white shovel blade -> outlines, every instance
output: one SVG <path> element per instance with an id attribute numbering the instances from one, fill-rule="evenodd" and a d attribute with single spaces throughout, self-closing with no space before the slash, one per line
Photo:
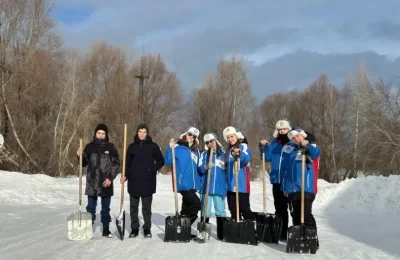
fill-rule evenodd
<path id="1" fill-rule="evenodd" d="M 93 238 L 92 219 L 91 213 L 87 212 L 75 212 L 70 215 L 67 219 L 68 225 L 68 240 L 89 240 Z"/>

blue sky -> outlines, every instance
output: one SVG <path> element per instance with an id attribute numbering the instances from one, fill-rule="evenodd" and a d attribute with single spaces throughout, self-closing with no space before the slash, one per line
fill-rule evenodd
<path id="1" fill-rule="evenodd" d="M 375 1 L 371 0 L 353 0 L 349 1 L 337 0 L 250 0 L 246 1 L 232 0 L 227 1 L 209 0 L 157 0 L 149 1 L 127 0 L 55 0 L 56 5 L 53 15 L 58 22 L 57 29 L 63 38 L 65 46 L 86 49 L 93 41 L 104 40 L 112 44 L 136 48 L 140 52 L 143 47 L 146 52 L 158 52 L 165 56 L 171 68 L 177 72 L 182 81 L 182 85 L 187 91 L 200 86 L 208 71 L 215 70 L 218 60 L 238 51 L 247 61 L 254 94 L 262 97 L 273 92 L 305 87 L 322 72 L 326 72 L 336 84 L 340 84 L 345 78 L 349 69 L 355 70 L 360 59 L 365 59 L 373 77 L 389 77 L 398 71 L 400 48 L 400 18 L 395 10 L 400 10 L 400 1 L 390 0 Z"/>

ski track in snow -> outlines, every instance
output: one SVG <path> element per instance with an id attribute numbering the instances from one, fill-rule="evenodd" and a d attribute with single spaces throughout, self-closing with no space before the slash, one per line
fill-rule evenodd
<path id="1" fill-rule="evenodd" d="M 314 204 L 314 215 L 317 221 L 320 247 L 316 255 L 302 254 L 289 254 L 285 252 L 285 244 L 260 244 L 256 246 L 226 243 L 216 240 L 216 224 L 214 216 L 210 220 L 212 227 L 211 239 L 205 245 L 193 241 L 188 243 L 163 243 L 165 217 L 174 213 L 174 202 L 171 183 L 171 176 L 158 176 L 157 192 L 153 198 L 152 239 L 143 238 L 142 229 L 138 238 L 128 239 L 130 230 L 129 195 L 125 193 L 125 239 L 121 242 L 117 236 L 115 220 L 119 213 L 120 184 L 118 176 L 114 185 L 114 194 L 111 204 L 112 222 L 109 227 L 116 237 L 110 239 L 101 237 L 100 202 L 98 204 L 96 221 L 94 227 L 94 238 L 90 241 L 67 241 L 67 216 L 78 210 L 78 178 L 53 178 L 43 175 L 27 175 L 15 172 L 0 171 L 3 181 L 0 185 L 0 259 L 49 259 L 53 260 L 84 259 L 166 259 L 220 260 L 229 259 L 300 259 L 342 259 L 383 260 L 400 259 L 400 229 L 398 222 L 400 211 L 400 176 L 359 178 L 354 180 L 347 180 L 339 184 L 332 184 L 319 180 L 319 193 Z M 253 211 L 262 211 L 262 182 L 256 181 L 251 183 L 251 205 Z M 267 212 L 273 213 L 274 209 L 270 184 L 267 184 Z M 83 212 L 87 203 L 87 197 L 83 196 Z M 194 234 L 197 222 L 191 227 Z M 179 206 L 182 199 L 179 194 Z M 140 208 L 140 221 L 142 221 Z"/>

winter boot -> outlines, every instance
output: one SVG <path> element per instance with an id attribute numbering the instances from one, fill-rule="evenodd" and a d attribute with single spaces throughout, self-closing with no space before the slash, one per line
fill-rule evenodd
<path id="1" fill-rule="evenodd" d="M 283 228 L 280 235 L 280 239 L 278 240 L 282 241 L 286 241 L 287 239 L 287 230 L 283 230 Z"/>
<path id="2" fill-rule="evenodd" d="M 131 233 L 129 234 L 129 238 L 134 238 L 138 236 L 139 232 L 139 230 L 137 229 L 132 229 Z"/>
<path id="3" fill-rule="evenodd" d="M 114 237 L 112 233 L 110 232 L 109 227 L 109 223 L 103 223 L 103 228 L 102 235 L 103 237 L 112 238 Z"/>
<path id="4" fill-rule="evenodd" d="M 223 224 L 225 217 L 216 217 L 217 227 L 217 239 L 219 240 L 223 240 Z"/>
<path id="5" fill-rule="evenodd" d="M 189 218 L 190 220 L 192 226 L 193 224 L 197 219 L 199 217 L 197 215 L 193 216 L 194 215 L 189 215 Z"/>
<path id="6" fill-rule="evenodd" d="M 147 238 L 152 238 L 152 235 L 150 229 L 144 229 L 144 237 Z"/>
<path id="7" fill-rule="evenodd" d="M 192 226 L 193 224 L 197 219 L 199 217 L 197 215 L 193 216 L 194 215 L 189 215 L 189 218 L 190 220 Z M 191 238 L 193 239 L 197 237 L 197 235 L 191 234 Z"/>

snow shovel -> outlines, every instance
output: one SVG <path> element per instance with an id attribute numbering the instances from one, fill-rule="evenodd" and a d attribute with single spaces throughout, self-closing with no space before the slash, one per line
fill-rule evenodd
<path id="1" fill-rule="evenodd" d="M 172 148 L 172 168 L 171 170 L 172 174 L 174 191 L 175 205 L 175 216 L 170 216 L 166 217 L 165 222 L 165 231 L 164 242 L 191 242 L 191 222 L 189 218 L 190 217 L 182 216 L 178 213 L 178 199 L 177 190 L 176 177 L 175 170 L 176 172 L 175 151 L 173 146 Z M 174 139 L 171 139 L 171 142 L 174 142 Z"/>
<path id="2" fill-rule="evenodd" d="M 209 240 L 211 233 L 211 224 L 205 222 L 207 216 L 208 202 L 209 188 L 210 184 L 211 168 L 208 169 L 208 170 L 206 191 L 204 199 L 203 212 L 203 217 L 201 222 L 198 222 L 197 226 L 198 234 L 197 239 L 199 242 L 203 242 L 203 243 Z M 213 151 L 213 147 L 210 148 L 210 153 L 209 164 L 212 163 Z"/>
<path id="3" fill-rule="evenodd" d="M 226 218 L 223 223 L 223 231 L 224 241 L 230 243 L 237 243 L 242 244 L 257 245 L 254 221 L 249 219 L 240 220 L 239 211 L 239 205 L 238 182 L 238 176 L 240 168 L 240 160 L 239 157 L 234 164 L 234 168 L 236 197 L 236 219 L 232 218 Z"/>
<path id="4" fill-rule="evenodd" d="M 123 207 L 124 199 L 124 187 L 125 183 L 124 182 L 121 186 L 120 205 L 120 213 L 116 220 L 116 224 L 117 230 L 120 236 L 121 242 L 124 238 L 125 234 L 125 211 Z M 125 177 L 126 157 L 126 152 L 127 132 L 127 124 L 125 124 L 124 129 L 124 137 L 123 156 L 123 166 L 121 179 Z"/>
<path id="5" fill-rule="evenodd" d="M 304 225 L 304 199 L 305 165 L 305 153 L 306 152 L 302 151 L 302 163 L 301 198 L 301 221 L 300 225 L 292 226 L 288 228 L 288 239 L 286 249 L 286 253 L 308 253 L 315 254 L 317 249 L 317 232 L 316 227 L 312 227 Z"/>
<path id="6" fill-rule="evenodd" d="M 256 232 L 258 241 L 269 243 L 274 243 L 278 244 L 280 236 L 282 223 L 282 218 L 278 215 L 274 214 L 270 214 L 266 212 L 266 189 L 265 166 L 265 153 L 263 148 L 262 157 L 263 175 L 263 212 L 255 212 L 256 220 Z"/>
<path id="7" fill-rule="evenodd" d="M 67 218 L 68 228 L 68 240 L 89 240 L 93 238 L 93 233 L 92 226 L 93 222 L 91 213 L 87 212 L 82 212 L 82 153 L 79 157 L 79 211 L 73 213 Z M 82 139 L 80 139 L 80 149 L 82 149 Z"/>

